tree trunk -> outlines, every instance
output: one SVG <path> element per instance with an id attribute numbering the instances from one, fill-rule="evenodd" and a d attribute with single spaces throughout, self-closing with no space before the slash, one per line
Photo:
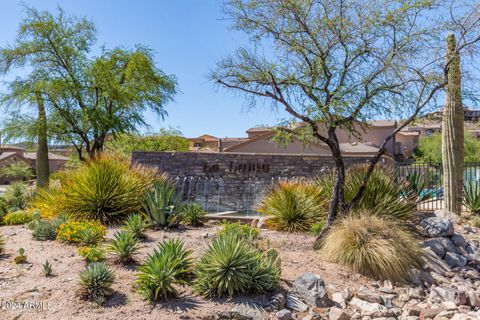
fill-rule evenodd
<path id="1" fill-rule="evenodd" d="M 47 122 L 45 109 L 43 99 L 40 92 L 36 90 L 35 94 L 38 110 L 38 145 L 36 153 L 36 166 L 37 186 L 42 187 L 47 186 L 49 181 L 49 161 L 48 150 L 47 127 Z"/>
<path id="2" fill-rule="evenodd" d="M 461 95 L 461 81 L 460 58 L 456 46 L 456 40 L 454 35 L 450 33 L 447 37 L 447 83 L 442 128 L 442 157 L 444 176 L 444 210 L 449 213 L 457 214 L 461 214 L 463 181 L 464 161 L 464 114 Z"/>

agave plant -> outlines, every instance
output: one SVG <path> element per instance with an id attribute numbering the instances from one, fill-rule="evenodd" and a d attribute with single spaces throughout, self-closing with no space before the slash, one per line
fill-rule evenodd
<path id="1" fill-rule="evenodd" d="M 97 229 L 91 228 L 87 228 L 82 230 L 79 232 L 79 242 L 85 246 L 93 246 L 99 243 L 103 238 L 103 234 Z"/>
<path id="2" fill-rule="evenodd" d="M 405 177 L 405 192 L 403 195 L 407 197 L 413 197 L 417 203 L 429 200 L 435 197 L 439 192 L 440 188 L 435 185 L 439 177 L 436 177 L 430 173 L 425 174 L 421 174 L 418 172 L 413 172 Z"/>
<path id="3" fill-rule="evenodd" d="M 110 295 L 113 291 L 111 286 L 115 278 L 114 272 L 112 270 L 108 265 L 102 262 L 94 262 L 86 266 L 84 270 L 81 271 L 80 276 L 80 284 L 84 290 L 84 293 L 86 297 L 100 304 L 104 302 L 105 298 Z"/>
<path id="4" fill-rule="evenodd" d="M 147 221 L 155 228 L 173 227 L 179 223 L 179 216 L 177 212 L 177 209 L 179 201 L 175 186 L 169 181 L 156 181 L 152 189 L 148 192 L 144 201 L 144 207 L 146 214 Z"/>
<path id="5" fill-rule="evenodd" d="M 473 213 L 476 214 L 480 213 L 480 182 L 476 181 L 470 181 L 464 183 L 464 197 L 463 201 L 465 206 Z"/>
<path id="6" fill-rule="evenodd" d="M 56 230 L 52 224 L 47 221 L 43 220 L 40 220 L 34 224 L 32 234 L 33 239 L 40 241 L 42 241 L 55 240 L 56 236 Z"/>
<path id="7" fill-rule="evenodd" d="M 191 262 L 190 256 L 192 252 L 184 249 L 183 244 L 180 240 L 170 240 L 161 244 L 158 249 L 153 254 L 149 255 L 145 263 L 139 267 L 139 273 L 137 276 L 136 284 L 141 294 L 151 301 L 164 300 L 169 297 L 176 296 L 177 292 L 174 285 L 184 285 L 188 283 L 187 276 L 190 272 Z"/>
<path id="8" fill-rule="evenodd" d="M 192 226 L 198 226 L 201 224 L 201 220 L 207 213 L 203 208 L 202 206 L 196 203 L 188 203 L 184 205 L 183 205 L 181 210 L 182 222 Z"/>
<path id="9" fill-rule="evenodd" d="M 113 239 L 108 246 L 108 250 L 113 253 L 116 257 L 117 261 L 124 264 L 132 262 L 135 260 L 135 256 L 139 249 L 138 241 L 136 237 L 131 233 L 127 231 L 120 231 L 115 234 Z"/>
<path id="10" fill-rule="evenodd" d="M 49 277 L 53 275 L 53 268 L 51 263 L 47 260 L 46 260 L 44 264 L 42 266 L 42 272 L 45 277 Z"/>
<path id="11" fill-rule="evenodd" d="M 145 233 L 145 231 L 147 227 L 147 225 L 142 215 L 138 214 L 134 214 L 129 216 L 125 222 L 124 230 L 125 230 L 131 233 L 136 237 L 139 239 L 144 239 L 147 237 Z"/>

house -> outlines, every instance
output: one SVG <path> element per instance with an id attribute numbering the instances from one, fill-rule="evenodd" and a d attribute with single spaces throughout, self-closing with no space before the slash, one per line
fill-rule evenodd
<path id="1" fill-rule="evenodd" d="M 248 140 L 250 138 L 219 138 L 208 134 L 204 134 L 196 138 L 188 138 L 189 142 L 189 147 L 190 151 L 217 151 L 221 152 L 225 149 Z"/>
<path id="2" fill-rule="evenodd" d="M 463 108 L 464 116 L 464 121 L 467 122 L 475 122 L 480 120 L 480 110 L 471 109 L 466 107 Z M 443 107 L 438 110 L 427 114 L 423 117 L 425 118 L 434 120 L 441 121 L 441 120 L 443 116 Z"/>
<path id="3" fill-rule="evenodd" d="M 4 167 L 14 162 L 22 162 L 26 163 L 32 167 L 33 172 L 35 172 L 36 164 L 36 152 L 28 152 L 23 148 L 14 146 L 2 145 L 0 148 L 0 167 Z M 64 156 L 52 153 L 49 152 L 49 165 L 50 173 L 56 172 L 64 167 L 69 158 Z M 0 184 L 7 184 L 12 181 L 17 180 L 15 177 L 0 177 Z"/>

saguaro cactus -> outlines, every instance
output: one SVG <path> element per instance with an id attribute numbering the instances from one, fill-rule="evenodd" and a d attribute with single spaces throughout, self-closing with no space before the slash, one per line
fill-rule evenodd
<path id="1" fill-rule="evenodd" d="M 447 44 L 447 76 L 448 82 L 446 86 L 445 105 L 443 114 L 442 135 L 442 156 L 444 176 L 444 208 L 446 212 L 459 214 L 461 210 L 464 163 L 464 115 L 461 94 L 461 81 L 460 58 L 456 45 L 455 34 L 449 33 L 446 40 Z"/>

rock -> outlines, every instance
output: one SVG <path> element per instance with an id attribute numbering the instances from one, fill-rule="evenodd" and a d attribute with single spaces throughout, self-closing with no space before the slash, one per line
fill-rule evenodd
<path id="1" fill-rule="evenodd" d="M 441 287 L 436 286 L 438 287 L 432 287 L 430 293 L 428 300 L 433 303 L 436 302 L 440 303 L 446 301 L 450 301 L 454 302 L 455 301 L 456 291 L 453 289 L 448 289 Z"/>
<path id="2" fill-rule="evenodd" d="M 351 317 L 344 311 L 342 309 L 335 307 L 331 307 L 328 315 L 328 319 L 333 320 L 350 320 Z"/>
<path id="3" fill-rule="evenodd" d="M 455 234 L 451 237 L 451 241 L 458 247 L 465 248 L 468 246 L 468 242 L 467 241 L 462 235 L 458 234 Z"/>
<path id="4" fill-rule="evenodd" d="M 480 294 L 479 292 L 474 290 L 470 290 L 467 294 L 468 301 L 468 305 L 469 305 L 474 308 L 476 307 L 480 307 Z"/>
<path id="5" fill-rule="evenodd" d="M 292 312 L 290 310 L 286 309 L 283 309 L 279 311 L 275 314 L 275 319 L 280 320 L 288 320 L 292 319 Z"/>
<path id="6" fill-rule="evenodd" d="M 423 219 L 420 223 L 420 232 L 425 236 L 433 238 L 436 237 L 441 237 L 452 236 L 454 233 L 454 229 L 453 224 L 451 220 L 446 218 L 432 217 Z"/>
<path id="7" fill-rule="evenodd" d="M 424 244 L 425 246 L 430 248 L 439 258 L 443 258 L 446 252 L 445 248 L 441 240 L 439 240 L 443 238 L 434 238 L 424 241 Z"/>
<path id="8" fill-rule="evenodd" d="M 286 305 L 289 309 L 300 312 L 304 312 L 308 310 L 308 305 L 307 305 L 303 302 L 300 299 L 297 295 L 289 293 L 289 294 L 286 295 Z"/>
<path id="9" fill-rule="evenodd" d="M 457 305 L 452 301 L 446 301 L 442 303 L 442 306 L 446 308 L 447 312 L 448 311 L 456 310 L 457 309 Z"/>
<path id="10" fill-rule="evenodd" d="M 475 281 L 476 280 L 480 279 L 480 275 L 478 271 L 473 269 L 468 271 L 465 274 L 465 278 L 470 279 Z"/>
<path id="11" fill-rule="evenodd" d="M 357 298 L 357 297 L 353 297 L 349 304 L 356 309 L 360 311 L 362 315 L 365 315 L 380 314 L 388 310 L 386 307 L 378 303 L 374 303 L 368 302 Z"/>
<path id="12" fill-rule="evenodd" d="M 263 320 L 268 320 L 269 316 L 267 312 L 257 304 L 255 303 L 245 302 L 247 303 L 242 303 L 235 306 L 231 311 L 231 313 L 236 314 L 242 317 L 244 317 L 240 319 Z"/>
<path id="13" fill-rule="evenodd" d="M 462 255 L 450 252 L 447 252 L 445 255 L 444 259 L 448 264 L 449 266 L 454 267 L 465 267 L 467 263 L 467 258 L 463 257 Z"/>
<path id="14" fill-rule="evenodd" d="M 326 288 L 325 284 L 320 275 L 307 272 L 303 274 L 293 282 L 293 289 L 297 292 L 301 299 L 311 306 L 318 307 L 328 307 L 328 297 Z"/>
<path id="15" fill-rule="evenodd" d="M 381 299 L 380 295 L 375 292 L 371 291 L 368 287 L 364 286 L 363 286 L 356 292 L 355 296 L 360 299 L 368 302 L 375 303 L 382 303 L 382 299 Z"/>
<path id="16" fill-rule="evenodd" d="M 428 271 L 433 271 L 443 276 L 446 276 L 450 271 L 451 273 L 451 267 L 444 261 L 440 258 L 429 248 L 425 248 L 423 249 L 424 257 L 424 269 Z"/>
<path id="17" fill-rule="evenodd" d="M 309 311 L 309 314 L 306 316 L 301 319 L 303 320 L 322 320 L 322 319 L 321 315 L 314 311 Z"/>
<path id="18" fill-rule="evenodd" d="M 341 292 L 335 292 L 334 294 L 333 292 L 331 299 L 334 303 L 335 305 L 344 309 L 346 308 L 346 300 L 344 296 Z"/>
<path id="19" fill-rule="evenodd" d="M 432 319 L 440 313 L 444 311 L 448 311 L 443 307 L 436 307 L 438 308 L 433 308 L 423 309 L 420 314 L 420 318 L 423 319 L 428 319 L 428 318 Z"/>
<path id="20" fill-rule="evenodd" d="M 266 306 L 265 307 L 266 310 L 269 311 L 280 310 L 284 308 L 285 306 L 286 299 L 284 294 L 283 292 L 279 292 L 275 294 L 274 294 L 270 297 Z"/>
<path id="21" fill-rule="evenodd" d="M 446 320 L 452 318 L 455 313 L 455 311 L 450 310 L 448 311 L 443 311 L 438 314 L 435 316 L 434 320 Z"/>

